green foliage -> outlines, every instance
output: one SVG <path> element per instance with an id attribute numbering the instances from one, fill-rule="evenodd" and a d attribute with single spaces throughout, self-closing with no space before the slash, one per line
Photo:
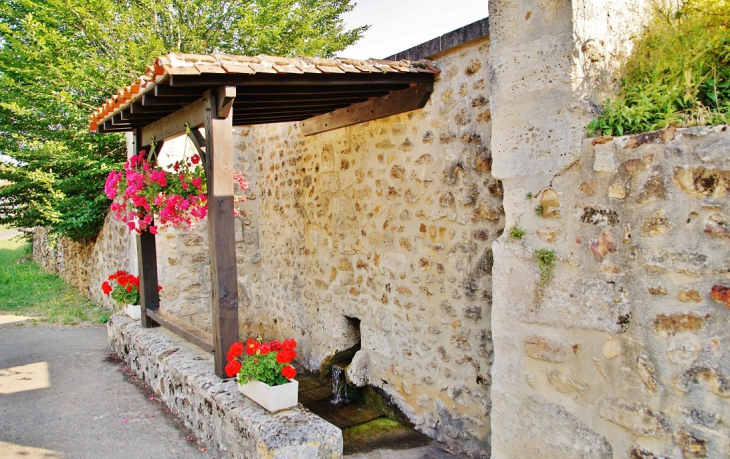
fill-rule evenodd
<path id="1" fill-rule="evenodd" d="M 534 253 L 537 259 L 539 271 L 540 271 L 540 278 L 536 290 L 536 301 L 538 301 L 542 296 L 544 289 L 552 277 L 556 254 L 553 250 L 545 249 L 536 249 Z"/>
<path id="2" fill-rule="evenodd" d="M 55 275 L 44 272 L 41 267 L 29 259 L 31 245 L 21 240 L 0 240 L 0 311 L 24 315 L 32 317 L 31 323 L 44 322 L 67 325 L 104 323 L 108 318 L 108 312 L 82 296 L 78 291 Z"/>
<path id="3" fill-rule="evenodd" d="M 528 192 L 526 195 L 526 198 L 530 200 L 534 197 L 533 193 L 532 192 Z"/>
<path id="4" fill-rule="evenodd" d="M 276 363 L 276 352 L 270 352 L 266 354 L 258 354 L 251 356 L 246 356 L 242 361 L 241 369 L 238 374 L 238 380 L 239 384 L 244 384 L 251 380 L 255 380 L 260 381 L 270 386 L 282 385 L 290 382 L 282 375 L 281 371 L 285 364 Z"/>
<path id="5" fill-rule="evenodd" d="M 671 126 L 712 125 L 730 123 L 730 13 L 730 0 L 683 0 L 677 9 L 655 3 L 656 15 L 647 30 L 637 39 L 633 53 L 624 67 L 620 94 L 618 99 L 604 101 L 603 114 L 588 125 L 589 134 L 619 135 L 650 131 Z"/>
<path id="6" fill-rule="evenodd" d="M 88 131 L 88 115 L 119 88 L 133 81 L 155 57 L 171 52 L 205 53 L 222 52 L 254 55 L 259 54 L 329 56 L 355 42 L 366 28 L 346 30 L 340 16 L 354 7 L 350 0 L 128 0 L 4 0 L 0 5 L 0 152 L 24 163 L 0 162 L 0 182 L 7 181 L 10 185 L 0 185 L 0 222 L 16 227 L 50 226 L 53 232 L 76 240 L 94 236 L 100 229 L 110 204 L 103 194 L 104 180 L 111 169 L 120 169 L 125 157 L 124 138 L 120 135 L 92 136 Z"/>
<path id="7" fill-rule="evenodd" d="M 525 230 L 524 230 L 517 225 L 514 225 L 509 231 L 509 235 L 512 239 L 519 240 L 525 235 Z"/>
<path id="8" fill-rule="evenodd" d="M 538 216 L 542 216 L 543 214 L 543 209 L 541 205 L 537 205 L 534 209 L 535 214 Z"/>

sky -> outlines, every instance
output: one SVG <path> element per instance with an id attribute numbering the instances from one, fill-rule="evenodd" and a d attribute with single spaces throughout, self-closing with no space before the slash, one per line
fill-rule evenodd
<path id="1" fill-rule="evenodd" d="M 356 59 L 383 58 L 410 48 L 488 16 L 487 8 L 488 0 L 356 0 L 357 4 L 352 12 L 342 16 L 349 29 L 363 25 L 371 26 L 360 41 L 337 54 L 338 56 Z"/>

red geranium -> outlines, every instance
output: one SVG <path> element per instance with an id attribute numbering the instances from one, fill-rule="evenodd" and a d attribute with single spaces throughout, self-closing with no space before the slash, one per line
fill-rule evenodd
<path id="1" fill-rule="evenodd" d="M 296 371 L 291 364 L 292 359 L 296 358 L 295 348 L 297 344 L 293 339 L 287 339 L 283 343 L 278 341 L 264 342 L 259 338 L 258 340 L 248 339 L 244 348 L 243 343 L 237 342 L 232 345 L 227 355 L 228 364 L 226 368 L 226 374 L 230 377 L 237 374 L 239 383 L 244 384 L 251 380 L 257 380 L 272 386 L 285 384 L 296 375 Z M 231 365 L 234 361 L 238 365 Z M 244 350 L 246 355 L 242 357 Z"/>
<path id="2" fill-rule="evenodd" d="M 229 361 L 225 368 L 225 371 L 228 376 L 231 377 L 235 376 L 240 370 L 241 368 L 241 363 L 237 360 L 232 360 L 230 361 Z"/>
<path id="3" fill-rule="evenodd" d="M 288 365 L 283 367 L 281 371 L 283 376 L 287 379 L 293 379 L 296 375 L 296 369 L 292 366 Z"/>
<path id="4" fill-rule="evenodd" d="M 120 270 L 108 276 L 108 280 L 103 282 L 101 286 L 102 292 L 106 295 L 110 295 L 118 305 L 135 304 L 139 304 L 139 278 L 122 270 Z M 158 292 L 163 288 L 158 285 Z"/>

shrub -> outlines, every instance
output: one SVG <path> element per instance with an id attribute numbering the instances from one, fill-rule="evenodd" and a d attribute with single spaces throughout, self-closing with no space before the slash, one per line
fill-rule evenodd
<path id="1" fill-rule="evenodd" d="M 649 131 L 672 126 L 683 127 L 695 125 L 728 124 L 730 102 L 730 0 L 684 0 L 675 8 L 655 4 L 655 16 L 644 33 L 637 38 L 634 50 L 622 69 L 623 75 L 619 98 L 603 102 L 603 114 L 588 125 L 588 134 L 620 135 Z"/>

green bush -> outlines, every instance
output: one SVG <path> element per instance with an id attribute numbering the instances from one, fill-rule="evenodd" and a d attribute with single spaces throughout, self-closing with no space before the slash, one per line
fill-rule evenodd
<path id="1" fill-rule="evenodd" d="M 655 130 L 670 126 L 715 125 L 728 123 L 730 110 L 730 6 L 729 0 L 684 0 L 678 7 L 672 8 L 655 4 L 655 16 L 644 33 L 636 39 L 634 50 L 623 68 L 623 76 L 619 98 L 605 101 L 603 105 L 603 114 L 588 125 L 588 134 L 621 135 Z"/>

